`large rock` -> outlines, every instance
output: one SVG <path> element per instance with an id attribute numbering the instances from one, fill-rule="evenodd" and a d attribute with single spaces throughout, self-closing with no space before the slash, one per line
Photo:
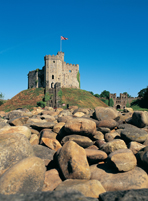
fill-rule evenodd
<path id="1" fill-rule="evenodd" d="M 84 196 L 89 197 L 98 198 L 99 196 L 99 194 L 106 192 L 105 190 L 99 181 L 95 180 L 87 180 L 69 179 L 65 181 L 60 184 L 55 190 L 58 191 L 63 191 L 67 189 L 70 190 L 77 190 L 83 194 Z"/>
<path id="2" fill-rule="evenodd" d="M 95 198 L 86 197 L 78 191 L 70 191 L 66 190 L 64 191 L 54 191 L 40 192 L 36 192 L 21 194 L 15 194 L 7 195 L 1 194 L 0 197 L 0 201 L 7 201 L 5 200 L 14 201 L 47 201 L 55 201 L 59 200 L 64 201 L 79 201 L 77 200 L 86 201 L 99 201 L 97 200 L 99 199 Z"/>
<path id="3" fill-rule="evenodd" d="M 109 119 L 104 119 L 106 120 L 102 120 L 97 123 L 97 128 L 101 127 L 105 127 L 108 128 L 113 129 L 118 126 L 118 124 L 115 120 L 111 119 L 107 120 Z"/>
<path id="4" fill-rule="evenodd" d="M 53 128 L 53 132 L 57 133 L 57 134 L 61 132 L 63 127 L 64 127 L 65 123 L 63 122 L 59 122 L 61 123 L 57 123 Z"/>
<path id="5" fill-rule="evenodd" d="M 95 115 L 96 119 L 100 120 L 98 121 L 105 120 L 114 119 L 118 117 L 119 115 L 117 111 L 115 111 L 117 110 L 111 107 L 105 107 L 107 108 L 103 107 L 96 107 L 95 110 Z"/>
<path id="6" fill-rule="evenodd" d="M 53 191 L 58 185 L 62 183 L 62 181 L 57 170 L 56 169 L 52 169 L 48 171 L 46 171 L 45 176 L 44 185 L 42 191 Z"/>
<path id="7" fill-rule="evenodd" d="M 101 150 L 105 151 L 108 155 L 109 154 L 119 149 L 126 149 L 127 147 L 124 141 L 120 139 L 115 139 L 111 141 L 103 144 L 101 147 Z"/>
<path id="8" fill-rule="evenodd" d="M 140 128 L 142 128 L 146 126 L 147 124 L 148 126 L 148 112 L 146 111 L 135 111 L 132 116 L 132 123 L 136 126 Z"/>
<path id="9" fill-rule="evenodd" d="M 96 130 L 96 123 L 91 120 L 83 118 L 75 118 L 77 119 L 73 119 L 65 124 L 64 129 L 67 133 L 72 134 L 72 133 L 75 134 L 80 134 L 85 135 L 89 137 L 91 137 L 95 134 Z"/>
<path id="10" fill-rule="evenodd" d="M 137 189 L 148 188 L 148 176 L 146 172 L 142 169 L 138 167 L 136 167 L 133 169 L 127 172 L 118 173 L 111 169 L 108 165 L 104 164 L 99 164 L 101 165 L 94 165 L 90 166 L 91 174 L 91 179 L 99 180 L 107 192 L 108 191 L 117 191 L 122 190 Z"/>
<path id="11" fill-rule="evenodd" d="M 26 125 L 26 123 L 29 118 L 30 117 L 24 116 L 20 117 L 19 117 L 12 119 L 11 119 L 7 122 L 11 125 L 16 126 L 23 126 L 25 123 Z"/>
<path id="12" fill-rule="evenodd" d="M 62 140 L 61 143 L 62 145 L 66 143 L 68 141 L 73 141 L 77 143 L 78 145 L 83 147 L 84 148 L 88 147 L 92 145 L 93 145 L 93 143 L 91 139 L 85 136 L 75 135 L 67 135 L 69 136 L 65 136 Z"/>
<path id="13" fill-rule="evenodd" d="M 56 151 L 60 148 L 62 147 L 58 140 L 51 138 L 42 138 L 42 142 L 48 147 L 53 150 Z"/>
<path id="14" fill-rule="evenodd" d="M 106 133 L 105 135 L 105 139 L 107 142 L 111 141 L 116 138 L 120 138 L 120 134 L 119 133 L 115 131 L 115 132 Z"/>
<path id="15" fill-rule="evenodd" d="M 85 149 L 87 158 L 90 164 L 99 163 L 97 162 L 104 161 L 106 158 L 107 160 L 107 155 L 104 151 L 93 149 Z"/>
<path id="16" fill-rule="evenodd" d="M 74 142 L 73 141 L 69 141 L 64 144 L 64 145 L 59 151 L 57 154 L 57 158 L 59 166 L 62 172 L 64 177 L 67 179 L 89 179 L 90 177 L 90 171 L 88 162 L 86 157 L 86 153 L 84 149 Z"/>
<path id="17" fill-rule="evenodd" d="M 148 199 L 147 194 L 148 196 L 148 189 L 135 189 L 137 190 L 131 189 L 133 190 L 121 191 L 107 192 L 100 195 L 99 198 L 100 201 L 147 201 Z"/>
<path id="18" fill-rule="evenodd" d="M 146 145 L 133 141 L 131 142 L 130 142 L 128 146 L 131 151 L 135 154 L 136 154 L 142 149 L 145 147 L 146 147 Z"/>
<path id="19" fill-rule="evenodd" d="M 2 194 L 6 194 L 25 193 L 39 191 L 41 191 L 44 183 L 45 171 L 44 161 L 39 158 L 35 157 L 29 157 L 22 160 L 16 164 L 4 173 L 0 178 L 0 193 Z"/>
<path id="20" fill-rule="evenodd" d="M 1 134 L 0 137 L 0 170 L 8 169 L 9 168 L 21 160 L 28 157 L 33 156 L 34 156 L 34 152 L 32 147 L 30 143 L 26 137 L 27 136 L 25 136 L 21 134 L 13 133 L 11 134 Z"/>
<path id="21" fill-rule="evenodd" d="M 43 159 L 53 160 L 53 157 L 55 153 L 55 151 L 50 149 L 47 147 L 45 147 L 41 145 L 33 145 L 33 147 L 32 145 L 35 156 L 40 158 Z"/>
<path id="22" fill-rule="evenodd" d="M 0 134 L 4 134 L 15 133 L 19 133 L 25 135 L 29 140 L 31 136 L 31 132 L 29 128 L 25 126 L 5 126 L 7 127 L 2 127 L 4 128 L 0 129 Z"/>
<path id="23" fill-rule="evenodd" d="M 140 142 L 140 143 L 145 141 L 148 136 L 148 133 L 145 131 L 139 128 L 132 126 L 130 128 L 130 126 L 126 128 L 121 131 L 121 138 L 127 142 L 128 143 L 132 141 Z"/>
<path id="24" fill-rule="evenodd" d="M 108 159 L 118 170 L 119 171 L 129 171 L 133 169 L 137 164 L 137 160 L 132 151 L 128 149 L 120 149 L 116 151 L 115 151 L 110 154 L 109 153 Z"/>

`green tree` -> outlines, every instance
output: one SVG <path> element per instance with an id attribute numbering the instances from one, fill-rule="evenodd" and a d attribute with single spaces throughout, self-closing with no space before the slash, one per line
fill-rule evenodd
<path id="1" fill-rule="evenodd" d="M 91 91 L 88 92 L 91 93 L 93 95 L 95 94 Z"/>
<path id="2" fill-rule="evenodd" d="M 1 92 L 0 94 L 0 99 L 3 99 L 4 97 L 4 96 Z"/>
<path id="3" fill-rule="evenodd" d="M 147 88 L 144 88 L 138 92 L 138 97 L 139 97 L 143 98 L 145 93 L 147 90 Z"/>
<path id="4" fill-rule="evenodd" d="M 109 99 L 109 93 L 111 92 L 104 90 L 100 95 L 100 97 L 103 97 Z"/>
<path id="5" fill-rule="evenodd" d="M 123 92 L 123 94 L 127 94 L 127 97 L 130 98 L 132 96 L 130 95 L 126 92 Z"/>
<path id="6" fill-rule="evenodd" d="M 98 94 L 94 94 L 95 97 L 99 98 L 101 96 Z"/>
<path id="7" fill-rule="evenodd" d="M 110 98 L 108 102 L 108 105 L 112 107 L 114 106 L 114 102 L 112 98 Z"/>
<path id="8" fill-rule="evenodd" d="M 103 101 L 107 106 L 109 101 L 108 99 L 107 99 L 101 99 L 101 101 Z"/>
<path id="9" fill-rule="evenodd" d="M 127 99 L 126 107 L 130 107 L 129 101 Z"/>

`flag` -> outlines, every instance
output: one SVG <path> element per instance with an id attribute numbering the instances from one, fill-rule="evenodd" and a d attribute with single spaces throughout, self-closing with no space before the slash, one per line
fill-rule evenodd
<path id="1" fill-rule="evenodd" d="M 68 38 L 64 38 L 66 37 L 61 36 L 61 40 L 68 40 Z"/>

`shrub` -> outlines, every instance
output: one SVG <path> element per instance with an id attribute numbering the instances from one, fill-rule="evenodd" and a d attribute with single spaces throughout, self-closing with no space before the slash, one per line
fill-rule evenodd
<path id="1" fill-rule="evenodd" d="M 42 101 L 38 101 L 40 102 L 37 102 L 37 106 L 39 106 L 43 108 L 46 106 L 46 102 Z"/>
<path id="2" fill-rule="evenodd" d="M 101 99 L 101 101 L 103 101 L 107 106 L 109 101 L 107 100 L 109 99 Z"/>
<path id="3" fill-rule="evenodd" d="M 45 101 L 45 102 L 49 101 L 51 97 L 51 95 L 47 92 L 45 95 L 45 99 L 44 97 Z"/>
<path id="4" fill-rule="evenodd" d="M 130 107 L 130 104 L 128 100 L 127 99 L 126 107 Z"/>

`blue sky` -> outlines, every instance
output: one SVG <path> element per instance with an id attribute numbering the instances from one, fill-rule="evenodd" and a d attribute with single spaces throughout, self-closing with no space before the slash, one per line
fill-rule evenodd
<path id="1" fill-rule="evenodd" d="M 107 90 L 118 95 L 123 92 L 127 92 L 131 95 L 135 97 L 140 90 L 148 86 L 148 0 L 71 0 L 14 0 L 0 0 L 0 78 L 0 90 L 4 95 L 6 100 L 11 98 L 21 91 L 27 89 L 28 85 L 27 73 L 38 68 L 41 69 L 44 65 L 44 55 L 56 55 L 60 48 L 60 36 L 68 37 L 68 41 L 62 41 L 62 50 L 65 54 L 65 61 L 68 63 L 79 64 L 81 77 L 81 89 L 100 94 L 103 90 Z"/>

